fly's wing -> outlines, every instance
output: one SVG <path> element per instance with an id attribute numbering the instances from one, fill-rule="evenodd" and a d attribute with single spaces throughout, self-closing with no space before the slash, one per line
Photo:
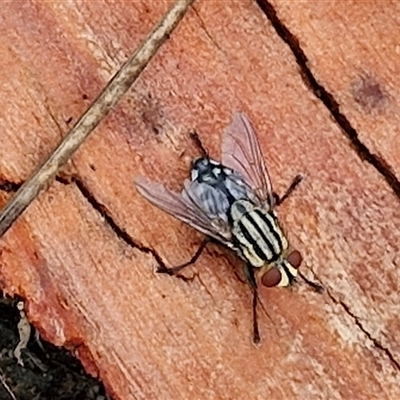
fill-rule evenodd
<path id="1" fill-rule="evenodd" d="M 232 123 L 228 127 L 224 133 L 222 141 L 222 164 L 232 169 L 241 175 L 249 186 L 251 187 L 262 205 L 268 204 L 270 208 L 274 208 L 274 198 L 271 181 L 266 167 L 257 136 L 250 122 L 246 116 L 240 112 L 236 112 Z"/>
<path id="2" fill-rule="evenodd" d="M 231 234 L 228 226 L 221 221 L 208 218 L 206 214 L 192 201 L 186 190 L 181 194 L 171 191 L 162 184 L 151 181 L 141 176 L 135 179 L 135 184 L 140 194 L 154 205 L 173 216 L 193 227 L 204 234 L 209 236 L 217 240 L 228 247 L 232 247 L 230 240 Z"/>

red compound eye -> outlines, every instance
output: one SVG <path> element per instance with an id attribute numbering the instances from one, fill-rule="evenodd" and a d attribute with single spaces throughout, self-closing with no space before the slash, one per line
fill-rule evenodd
<path id="1" fill-rule="evenodd" d="M 263 285 L 267 287 L 271 287 L 275 286 L 279 284 L 281 280 L 281 273 L 277 267 L 273 267 L 267 271 L 261 278 L 261 281 Z"/>
<path id="2" fill-rule="evenodd" d="M 293 250 L 286 258 L 287 261 L 296 269 L 298 269 L 300 266 L 303 260 L 303 259 L 299 251 L 295 250 Z"/>

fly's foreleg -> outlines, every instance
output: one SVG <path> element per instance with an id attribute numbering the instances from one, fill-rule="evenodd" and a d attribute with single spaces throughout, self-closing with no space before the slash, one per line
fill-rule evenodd
<path id="1" fill-rule="evenodd" d="M 296 175 L 294 179 L 292 181 L 290 185 L 283 196 L 281 197 L 279 197 L 274 191 L 274 195 L 275 205 L 279 206 L 281 204 L 289 197 L 296 188 L 301 181 L 303 180 L 303 176 L 301 175 Z"/>
<path id="2" fill-rule="evenodd" d="M 206 246 L 211 240 L 209 238 L 205 238 L 201 244 L 200 245 L 196 252 L 190 260 L 178 266 L 170 268 L 168 268 L 164 266 L 160 266 L 157 268 L 157 272 L 160 273 L 165 273 L 169 275 L 175 275 L 180 271 L 186 267 L 191 265 L 195 263 L 202 253 Z"/>
<path id="3" fill-rule="evenodd" d="M 318 293 L 323 293 L 325 289 L 324 288 L 323 286 L 317 283 L 310 280 L 306 277 L 299 271 L 298 270 L 298 274 L 305 283 Z"/>
<path id="4" fill-rule="evenodd" d="M 194 142 L 196 146 L 200 150 L 201 154 L 201 157 L 208 158 L 208 153 L 204 146 L 203 145 L 197 132 L 196 131 L 192 131 L 189 133 L 191 138 Z"/>

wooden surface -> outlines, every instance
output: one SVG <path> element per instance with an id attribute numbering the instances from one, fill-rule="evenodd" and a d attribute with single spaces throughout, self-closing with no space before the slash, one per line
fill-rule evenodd
<path id="1" fill-rule="evenodd" d="M 0 281 L 5 291 L 26 297 L 29 319 L 49 341 L 70 347 L 92 373 L 100 375 L 114 399 L 266 399 L 349 399 L 394 399 L 400 396 L 399 284 L 399 238 L 400 211 L 395 189 L 373 163 L 362 161 L 359 153 L 327 105 L 308 83 L 289 42 L 295 38 L 309 60 L 309 72 L 339 104 L 341 112 L 356 130 L 360 141 L 398 176 L 398 70 L 399 5 L 387 2 L 274 2 L 268 9 L 277 11 L 273 25 L 256 2 L 198 1 L 147 69 L 127 97 L 97 129 L 64 170 L 62 176 L 37 198 L 1 240 Z M 6 182 L 21 183 L 68 131 L 68 125 L 78 117 L 172 3 L 160 2 L 79 3 L 31 2 L 3 4 L 0 28 L 1 139 L 0 156 L 1 197 L 3 205 L 10 196 Z M 148 204 L 135 190 L 132 178 L 140 174 L 162 181 L 178 191 L 196 151 L 186 132 L 195 127 L 212 156 L 219 157 L 221 132 L 237 109 L 247 113 L 257 128 L 276 191 L 283 192 L 295 173 L 305 173 L 307 178 L 291 199 L 282 206 L 279 214 L 292 242 L 304 255 L 303 273 L 325 285 L 326 293 L 321 296 L 300 285 L 292 289 L 262 289 L 259 293 L 272 319 L 260 313 L 261 346 L 251 344 L 251 292 L 233 273 L 241 263 L 212 245 L 186 275 L 198 274 L 191 283 L 155 274 L 156 254 L 166 265 L 176 265 L 191 257 L 203 236 Z M 286 42 L 278 28 L 280 22 L 294 36 Z"/>

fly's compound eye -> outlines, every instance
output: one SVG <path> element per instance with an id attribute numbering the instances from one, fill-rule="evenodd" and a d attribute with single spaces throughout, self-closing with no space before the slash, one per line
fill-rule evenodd
<path id="1" fill-rule="evenodd" d="M 282 276 L 280 271 L 278 267 L 273 267 L 267 271 L 261 278 L 261 281 L 264 286 L 268 287 L 272 287 L 276 286 L 281 282 Z"/>
<path id="2" fill-rule="evenodd" d="M 302 256 L 299 251 L 295 250 L 293 250 L 286 258 L 287 261 L 296 269 L 298 269 L 300 266 L 303 260 Z"/>
<path id="3" fill-rule="evenodd" d="M 286 258 L 282 263 L 277 266 L 271 268 L 261 277 L 261 281 L 263 285 L 267 287 L 282 286 L 289 286 L 293 281 L 297 274 L 297 270 L 300 266 L 303 259 L 299 251 L 293 250 Z"/>

